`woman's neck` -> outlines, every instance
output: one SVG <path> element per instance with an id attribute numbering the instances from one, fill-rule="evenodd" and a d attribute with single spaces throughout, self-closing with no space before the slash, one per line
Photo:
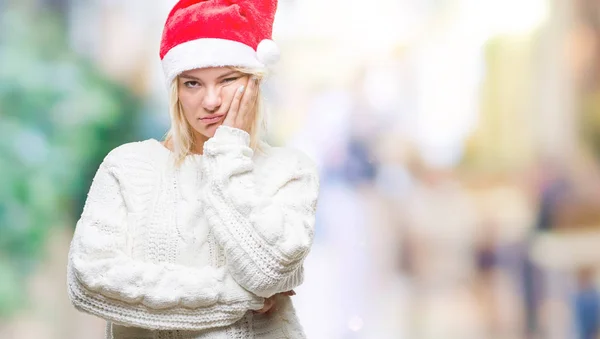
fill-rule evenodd
<path id="1" fill-rule="evenodd" d="M 202 155 L 203 153 L 203 147 L 204 143 L 209 139 L 205 137 L 205 136 L 198 133 L 194 133 L 194 144 L 192 145 L 192 149 L 189 151 L 193 154 L 198 154 Z M 167 138 L 167 139 L 162 142 L 162 143 L 166 148 L 172 152 L 174 151 L 173 142 L 171 138 Z"/>
<path id="2" fill-rule="evenodd" d="M 194 132 L 194 142 L 190 151 L 195 154 L 202 154 L 203 152 L 203 147 L 204 143 L 209 139 L 207 137 L 195 131 Z"/>

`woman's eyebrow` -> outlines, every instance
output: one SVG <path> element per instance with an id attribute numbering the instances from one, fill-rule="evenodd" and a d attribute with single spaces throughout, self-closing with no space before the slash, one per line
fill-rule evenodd
<path id="1" fill-rule="evenodd" d="M 234 74 L 239 73 L 239 72 L 234 70 L 229 72 L 228 72 L 224 74 L 223 74 L 216 79 L 221 79 Z"/>
<path id="2" fill-rule="evenodd" d="M 202 79 L 183 73 L 180 75 L 180 77 L 197 81 L 202 82 Z M 219 80 L 228 76 L 239 73 L 239 72 L 234 70 L 229 72 L 228 72 L 221 75 L 216 79 Z"/>
<path id="3" fill-rule="evenodd" d="M 183 78 L 189 79 L 197 81 L 201 81 L 202 80 L 198 78 L 190 75 L 185 74 L 181 74 L 180 77 Z"/>

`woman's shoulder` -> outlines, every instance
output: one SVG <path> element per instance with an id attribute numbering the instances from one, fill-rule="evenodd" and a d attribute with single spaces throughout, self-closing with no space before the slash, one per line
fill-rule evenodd
<path id="1" fill-rule="evenodd" d="M 126 143 L 116 147 L 109 152 L 104 159 L 104 164 L 111 166 L 116 166 L 120 168 L 131 170 L 140 169 L 147 169 L 156 167 L 156 165 L 166 149 L 160 144 L 160 142 L 154 139 L 147 139 L 145 140 Z"/>
<path id="2" fill-rule="evenodd" d="M 151 139 L 146 140 L 126 143 L 116 147 L 107 153 L 97 172 L 107 172 L 116 179 L 122 194 L 126 201 L 129 212 L 136 211 L 146 205 L 147 199 L 151 198 L 157 187 L 161 171 L 160 162 L 160 147 L 164 147 L 157 140 Z"/>

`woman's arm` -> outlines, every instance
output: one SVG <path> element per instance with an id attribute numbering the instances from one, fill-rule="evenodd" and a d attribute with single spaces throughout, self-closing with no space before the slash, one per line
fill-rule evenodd
<path id="1" fill-rule="evenodd" d="M 224 248 L 228 266 L 235 280 L 246 289 L 262 297 L 268 297 L 280 292 L 291 290 L 302 283 L 303 277 L 302 263 L 312 244 L 314 228 L 315 214 L 319 185 L 317 170 L 311 161 L 298 152 L 289 151 L 278 154 L 265 174 L 269 177 L 260 194 L 257 194 L 252 150 L 249 146 L 249 134 L 242 130 L 222 125 L 217 130 L 214 137 L 205 142 L 203 164 L 207 179 L 207 188 L 204 193 L 205 210 L 208 221 L 218 241 Z"/>
<path id="2" fill-rule="evenodd" d="M 260 309 L 264 301 L 244 289 L 235 282 L 224 268 L 191 268 L 173 264 L 155 264 L 133 259 L 129 256 L 127 248 L 128 231 L 127 222 L 128 214 L 122 190 L 122 180 L 127 180 L 120 173 L 120 162 L 110 153 L 98 170 L 94 179 L 81 217 L 78 222 L 69 253 L 69 285 L 72 302 L 80 309 L 102 316 L 102 310 L 89 310 L 90 304 L 85 296 L 94 296 L 104 300 L 116 300 L 119 305 L 142 311 L 147 309 L 147 314 L 157 319 L 164 315 L 160 325 L 142 327 L 174 328 L 168 324 L 175 311 L 189 314 L 198 309 L 210 309 L 215 312 L 220 308 L 230 315 L 232 322 L 240 318 L 248 309 Z M 202 319 L 200 310 L 192 326 L 182 325 L 184 329 L 195 329 L 210 327 L 211 319 Z M 130 325 L 142 326 L 117 315 L 104 314 L 105 318 Z"/>

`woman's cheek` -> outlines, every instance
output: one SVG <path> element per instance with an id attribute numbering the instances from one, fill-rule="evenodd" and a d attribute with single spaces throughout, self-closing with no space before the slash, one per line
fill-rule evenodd
<path id="1" fill-rule="evenodd" d="M 183 90 L 185 91 L 181 91 L 179 95 L 179 99 L 181 103 L 184 108 L 189 109 L 194 105 L 194 96 L 189 93 L 189 90 Z"/>
<path id="2" fill-rule="evenodd" d="M 232 100 L 234 91 L 233 88 L 235 86 L 228 86 L 223 89 L 223 100 L 227 102 L 229 102 Z"/>

